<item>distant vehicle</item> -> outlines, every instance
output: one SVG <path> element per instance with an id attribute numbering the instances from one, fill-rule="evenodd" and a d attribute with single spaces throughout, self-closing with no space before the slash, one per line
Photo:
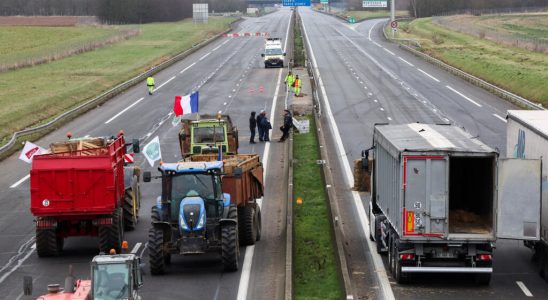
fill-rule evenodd
<path id="1" fill-rule="evenodd" d="M 201 115 L 199 120 L 191 120 L 183 119 L 181 129 L 179 133 L 179 138 L 181 151 L 183 158 L 193 155 L 200 154 L 217 154 L 220 147 L 223 154 L 237 154 L 239 145 L 238 140 L 238 129 L 233 125 L 229 115 Z"/>
<path id="2" fill-rule="evenodd" d="M 61 255 L 65 238 L 73 236 L 98 236 L 100 251 L 107 252 L 113 248 L 120 252 L 125 229 L 132 230 L 137 225 L 140 207 L 140 168 L 133 166 L 125 166 L 126 146 L 132 145 L 134 153 L 139 153 L 139 140 L 126 144 L 123 134 L 117 137 L 72 139 L 50 145 L 50 153 L 34 156 L 30 173 L 30 209 L 36 221 L 36 251 L 40 257 Z"/>
<path id="3" fill-rule="evenodd" d="M 140 300 L 139 291 L 143 284 L 139 257 L 133 254 L 116 254 L 112 255 L 99 255 L 94 257 L 91 263 L 91 280 L 75 280 L 70 273 L 66 279 L 64 289 L 58 284 L 52 284 L 48 285 L 48 294 L 40 296 L 37 300 L 102 300 L 129 299 Z M 30 284 L 26 282 L 25 285 L 32 285 L 30 280 Z M 32 289 L 25 286 L 25 290 Z"/>
<path id="4" fill-rule="evenodd" d="M 194 255 L 217 251 L 221 256 L 224 269 L 228 271 L 236 271 L 239 267 L 239 244 L 250 245 L 261 239 L 261 212 L 256 200 L 263 196 L 263 170 L 258 154 L 225 155 L 222 161 L 216 161 L 217 155 L 193 155 L 178 163 L 164 163 L 159 168 L 161 175 L 163 190 L 151 212 L 152 226 L 149 232 L 148 249 L 151 274 L 163 274 L 172 254 L 187 255 Z M 152 177 L 150 172 L 144 172 L 144 181 L 149 182 Z"/>
<path id="5" fill-rule="evenodd" d="M 284 58 L 287 54 L 283 52 L 281 41 L 281 38 L 267 38 L 265 42 L 265 49 L 263 54 L 261 55 L 264 59 L 265 68 L 271 67 L 279 67 L 284 68 Z"/>
<path id="6" fill-rule="evenodd" d="M 540 160 L 502 159 L 496 151 L 457 127 L 449 125 L 431 125 L 414 123 L 399 125 L 375 125 L 372 148 L 364 151 L 362 165 L 371 170 L 371 198 L 369 206 L 370 238 L 376 242 L 378 253 L 388 252 L 388 268 L 398 283 L 406 283 L 413 273 L 471 273 L 479 284 L 489 284 L 492 272 L 492 257 L 496 239 L 503 238 L 527 240 L 535 237 L 538 233 L 538 224 L 534 217 L 539 215 L 539 204 Z M 370 151 L 374 158 L 369 162 Z"/>
<path id="7" fill-rule="evenodd" d="M 548 283 L 548 111 L 514 110 L 509 110 L 507 116 L 507 157 L 512 158 L 537 159 L 542 159 L 542 178 L 540 183 L 540 187 L 542 194 L 541 210 L 540 214 L 540 237 L 525 241 L 525 245 L 534 250 L 534 258 L 538 259 L 540 267 L 540 274 Z M 539 207 L 538 203 L 535 207 Z"/>

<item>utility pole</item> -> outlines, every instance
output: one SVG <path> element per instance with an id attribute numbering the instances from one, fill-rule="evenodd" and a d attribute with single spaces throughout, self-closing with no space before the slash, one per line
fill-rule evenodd
<path id="1" fill-rule="evenodd" d="M 395 0 L 391 0 L 391 22 L 394 22 L 395 20 Z M 393 27 L 392 32 L 392 37 L 395 38 L 395 30 Z"/>

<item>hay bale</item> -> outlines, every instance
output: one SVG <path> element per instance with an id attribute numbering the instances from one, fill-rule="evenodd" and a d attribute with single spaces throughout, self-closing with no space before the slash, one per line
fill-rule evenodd
<path id="1" fill-rule="evenodd" d="M 371 191 L 370 180 L 370 171 L 368 170 L 372 170 L 372 166 L 373 162 L 372 160 L 369 160 L 369 168 L 367 169 L 363 169 L 362 167 L 362 163 L 361 159 L 359 159 L 354 161 L 354 185 L 353 190 L 358 191 L 366 192 L 370 192 Z"/>

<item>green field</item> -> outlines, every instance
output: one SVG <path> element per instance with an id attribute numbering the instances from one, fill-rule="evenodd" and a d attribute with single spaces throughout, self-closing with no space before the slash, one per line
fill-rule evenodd
<path id="1" fill-rule="evenodd" d="M 335 254 L 329 218 L 327 196 L 324 189 L 324 182 L 321 174 L 322 170 L 316 161 L 319 157 L 318 144 L 315 133 L 316 129 L 313 118 L 309 118 L 311 123 L 309 134 L 295 134 L 293 147 L 294 155 L 294 196 L 303 198 L 303 205 L 294 205 L 294 298 L 298 300 L 313 299 L 340 299 L 341 293 L 338 278 L 337 264 L 335 260 Z"/>
<path id="2" fill-rule="evenodd" d="M 61 56 L 68 50 L 79 48 L 92 44 L 100 43 L 109 39 L 124 35 L 125 31 L 119 27 L 109 26 L 51 27 L 23 26 L 0 26 L 0 66 L 12 65 L 31 60 L 37 60 L 57 56 Z"/>
<path id="3" fill-rule="evenodd" d="M 545 85 L 548 80 L 548 55 L 544 53 L 532 52 L 524 49 L 500 45 L 494 42 L 469 35 L 452 31 L 432 23 L 432 18 L 416 19 L 411 22 L 401 22 L 397 38 L 404 39 L 412 39 L 420 42 L 422 51 L 447 63 L 505 89 L 528 99 L 548 105 L 548 90 Z"/>
<path id="4" fill-rule="evenodd" d="M 211 17 L 208 24 L 193 24 L 191 19 L 173 23 L 153 23 L 140 26 L 141 34 L 131 39 L 90 52 L 84 53 L 46 64 L 0 73 L 0 139 L 4 144 L 13 132 L 39 123 L 83 102 L 120 83 L 127 80 L 157 64 L 168 59 L 176 54 L 192 47 L 192 45 L 227 29 L 234 18 Z M 136 27 L 127 25 L 132 28 Z"/>
<path id="5" fill-rule="evenodd" d="M 378 18 L 386 17 L 390 17 L 390 11 L 386 10 L 375 10 L 373 11 L 348 11 L 340 13 L 338 14 L 341 16 L 346 18 L 348 16 L 354 17 L 356 19 L 356 23 L 367 19 Z M 400 10 L 396 11 L 396 16 L 402 17 L 405 16 L 409 16 L 408 11 L 403 10 Z"/>
<path id="6" fill-rule="evenodd" d="M 472 16 L 468 15 L 448 17 L 447 19 L 450 21 L 477 27 L 486 30 L 499 33 L 507 34 L 511 36 L 528 39 L 539 39 L 548 40 L 548 13 L 533 13 L 531 14 L 514 14 L 500 15 Z"/>

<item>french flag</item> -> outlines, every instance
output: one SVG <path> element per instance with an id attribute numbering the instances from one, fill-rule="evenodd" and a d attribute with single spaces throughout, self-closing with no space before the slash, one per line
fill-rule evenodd
<path id="1" fill-rule="evenodd" d="M 199 92 L 195 92 L 189 95 L 181 96 L 175 96 L 174 106 L 173 110 L 176 116 L 179 116 L 187 114 L 197 113 L 199 109 Z"/>

